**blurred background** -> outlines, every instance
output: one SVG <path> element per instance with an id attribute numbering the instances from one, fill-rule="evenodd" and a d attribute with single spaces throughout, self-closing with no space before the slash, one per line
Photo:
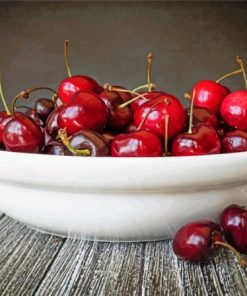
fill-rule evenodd
<path id="1" fill-rule="evenodd" d="M 190 90 L 193 84 L 202 79 L 210 79 L 215 80 L 224 74 L 237 68 L 234 55 L 239 54 L 247 61 L 247 2 L 185 2 L 103 2 L 75 2 L 71 1 L 63 2 L 41 1 L 28 2 L 0 1 L 0 38 L 1 42 L 0 55 L 0 70 L 3 76 L 3 83 L 5 95 L 9 102 L 17 92 L 32 86 L 49 86 L 57 89 L 58 84 L 66 75 L 63 57 L 63 45 L 64 39 L 70 39 L 69 57 L 72 74 L 84 74 L 94 77 L 101 83 L 108 82 L 130 88 L 146 83 L 146 54 L 150 51 L 154 53 L 153 80 L 160 90 L 172 93 L 183 100 L 183 92 Z M 226 85 L 233 89 L 244 87 L 243 78 L 239 76 L 224 81 Z"/>

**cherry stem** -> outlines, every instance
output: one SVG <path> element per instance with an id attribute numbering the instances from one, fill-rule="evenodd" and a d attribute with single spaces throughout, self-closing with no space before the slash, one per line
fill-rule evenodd
<path id="1" fill-rule="evenodd" d="M 190 111 L 189 124 L 188 133 L 190 134 L 192 133 L 193 123 L 193 114 L 194 102 L 195 94 L 195 90 L 193 90 L 193 92 L 190 104 Z"/>
<path id="2" fill-rule="evenodd" d="M 15 106 L 18 99 L 28 99 L 30 94 L 33 92 L 41 90 L 47 90 L 51 92 L 58 97 L 58 95 L 56 91 L 51 88 L 47 87 L 34 87 L 36 88 L 31 88 L 23 91 L 17 94 L 14 98 L 12 104 L 12 113 L 15 117 Z"/>
<path id="3" fill-rule="evenodd" d="M 138 97 L 136 97 L 120 105 L 119 106 L 120 109 L 122 109 L 129 105 L 129 104 L 133 102 L 139 98 L 141 97 L 142 98 L 146 99 L 145 94 L 140 94 L 132 90 L 129 90 L 116 87 L 112 86 L 108 83 L 105 83 L 104 85 L 104 89 L 108 90 L 109 91 L 113 91 L 129 93 L 134 94 Z"/>
<path id="4" fill-rule="evenodd" d="M 163 98 L 165 99 L 161 99 L 154 103 L 145 115 L 141 122 L 137 128 L 137 130 L 140 130 L 142 127 L 144 123 L 149 115 L 154 109 L 156 106 L 163 102 L 165 102 L 167 105 L 170 104 L 170 100 L 167 98 Z"/>
<path id="5" fill-rule="evenodd" d="M 168 155 L 168 139 L 169 123 L 169 119 L 170 119 L 169 115 L 166 115 L 165 118 L 165 128 L 164 141 L 165 155 Z"/>
<path id="6" fill-rule="evenodd" d="M 67 73 L 69 78 L 70 77 L 72 76 L 71 73 L 70 67 L 68 61 L 68 49 L 69 41 L 67 40 L 65 40 L 64 45 L 64 57 Z"/>
<path id="7" fill-rule="evenodd" d="M 220 245 L 232 251 L 235 255 L 237 259 L 239 264 L 243 267 L 247 267 L 247 261 L 237 250 L 227 243 L 226 243 L 219 241 L 215 241 L 214 244 L 216 245 Z"/>
<path id="8" fill-rule="evenodd" d="M 58 138 L 60 138 L 65 146 L 67 147 L 69 151 L 76 155 L 90 156 L 90 150 L 88 149 L 79 150 L 81 149 L 75 149 L 71 144 L 69 140 L 71 139 L 69 138 L 67 133 L 66 128 L 64 129 L 60 129 L 58 132 Z"/>
<path id="9" fill-rule="evenodd" d="M 243 76 L 245 84 L 246 89 L 247 91 L 247 78 L 245 69 L 243 61 L 241 57 L 240 56 L 236 56 L 236 61 L 240 66 Z"/>
<path id="10" fill-rule="evenodd" d="M 150 52 L 149 54 L 148 52 L 147 59 L 147 77 L 148 91 L 150 92 L 152 90 L 151 85 L 151 71 L 153 58 L 153 54 Z"/>
<path id="11" fill-rule="evenodd" d="M 147 84 L 139 86 L 136 88 L 132 90 L 135 92 L 136 92 L 141 89 L 147 88 L 151 88 L 152 91 L 155 90 L 156 86 L 154 83 L 150 82 L 150 84 Z"/>
<path id="12" fill-rule="evenodd" d="M 4 97 L 2 85 L 2 81 L 1 74 L 0 72 L 0 94 L 1 98 L 5 111 L 7 114 L 8 115 L 12 114 L 11 113 L 7 105 L 6 101 Z"/>
<path id="13" fill-rule="evenodd" d="M 242 73 L 242 69 L 237 69 L 239 70 L 236 70 L 232 72 L 228 73 L 216 80 L 216 83 L 218 83 L 225 79 L 226 78 L 230 77 L 234 75 Z"/>
<path id="14" fill-rule="evenodd" d="M 190 100 L 191 99 L 191 95 L 188 93 L 184 93 L 184 97 L 185 99 L 189 99 Z"/>

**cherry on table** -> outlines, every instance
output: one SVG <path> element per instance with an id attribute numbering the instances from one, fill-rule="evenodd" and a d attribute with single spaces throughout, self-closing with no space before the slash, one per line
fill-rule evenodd
<path id="1" fill-rule="evenodd" d="M 225 134 L 221 142 L 222 146 L 222 152 L 227 153 L 242 152 L 247 151 L 247 132 L 246 132 L 239 130 L 233 130 L 235 131 L 231 131 Z"/>
<path id="2" fill-rule="evenodd" d="M 161 141 L 159 137 L 153 133 L 149 131 L 140 130 L 140 131 L 133 132 L 128 134 L 120 134 L 115 137 L 111 144 L 111 155 L 115 157 L 149 157 L 162 156 L 162 145 Z"/>

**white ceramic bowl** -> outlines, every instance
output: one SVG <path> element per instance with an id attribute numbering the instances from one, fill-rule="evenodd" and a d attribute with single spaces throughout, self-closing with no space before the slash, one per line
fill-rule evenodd
<path id="1" fill-rule="evenodd" d="M 215 219 L 224 207 L 232 203 L 247 204 L 247 152 L 241 153 L 206 156 L 166 158 L 97 158 L 65 157 L 4 152 L 0 152 L 0 210 L 10 216 L 31 226 L 41 230 L 60 235 L 86 239 L 100 240 L 143 241 L 171 238 L 177 228 L 186 222 L 198 219 Z"/>

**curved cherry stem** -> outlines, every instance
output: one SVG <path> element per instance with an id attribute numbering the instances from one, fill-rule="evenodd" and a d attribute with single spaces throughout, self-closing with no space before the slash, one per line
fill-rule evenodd
<path id="1" fill-rule="evenodd" d="M 64 45 L 64 59 L 65 63 L 68 76 L 69 77 L 73 76 L 71 74 L 71 72 L 70 67 L 68 61 L 68 51 L 69 41 L 67 40 L 65 40 Z"/>
<path id="2" fill-rule="evenodd" d="M 2 85 L 2 77 L 0 72 L 0 94 L 3 105 L 5 110 L 7 114 L 8 115 L 12 114 L 11 113 L 7 105 L 6 101 L 4 97 Z"/>
<path id="3" fill-rule="evenodd" d="M 157 105 L 158 105 L 164 102 L 165 103 L 166 103 L 167 105 L 171 103 L 170 102 L 169 98 L 164 98 L 162 99 L 161 99 L 154 103 L 145 115 L 141 122 L 137 128 L 137 130 L 140 130 L 142 127 L 147 118 Z"/>
<path id="4" fill-rule="evenodd" d="M 17 100 L 22 99 L 28 99 L 31 93 L 36 91 L 43 90 L 47 90 L 51 92 L 58 97 L 58 95 L 56 91 L 51 88 L 47 87 L 34 87 L 36 88 L 31 88 L 23 91 L 17 94 L 14 98 L 12 104 L 12 113 L 15 117 L 15 107 Z"/>
<path id="5" fill-rule="evenodd" d="M 76 155 L 90 156 L 90 151 L 89 149 L 85 149 L 81 150 L 80 149 L 76 149 L 71 145 L 70 140 L 71 137 L 68 137 L 68 135 L 66 129 L 67 128 L 63 129 L 59 129 L 58 134 L 58 138 L 60 138 L 65 146 L 67 147 L 70 152 Z"/>
<path id="6" fill-rule="evenodd" d="M 140 94 L 132 90 L 129 90 L 116 87 L 113 86 L 108 83 L 105 83 L 104 85 L 104 89 L 108 90 L 109 91 L 126 92 L 124 93 L 136 94 L 134 95 L 138 96 L 120 105 L 119 106 L 120 109 L 123 109 L 124 108 L 136 100 L 137 100 L 137 97 L 140 98 L 140 97 L 145 99 L 147 98 L 143 95 L 145 94 Z"/>
<path id="7" fill-rule="evenodd" d="M 245 69 L 243 61 L 240 56 L 236 56 L 236 61 L 239 65 L 241 69 L 243 76 L 245 84 L 246 89 L 247 91 L 247 78 Z"/>
<path id="8" fill-rule="evenodd" d="M 168 134 L 169 130 L 169 119 L 170 119 L 169 115 L 166 115 L 165 118 L 165 127 L 164 142 L 164 150 L 166 157 L 168 154 L 168 140 L 169 132 Z"/>
<path id="9" fill-rule="evenodd" d="M 215 241 L 214 243 L 215 245 L 219 245 L 224 247 L 232 251 L 235 255 L 237 259 L 239 264 L 243 267 L 247 267 L 247 261 L 237 250 L 227 243 L 226 243 L 219 241 Z"/>
<path id="10" fill-rule="evenodd" d="M 234 75 L 240 74 L 243 72 L 241 71 L 243 70 L 240 69 L 236 70 L 232 72 L 226 74 L 221 77 L 214 82 L 218 83 L 225 79 Z"/>
<path id="11" fill-rule="evenodd" d="M 195 90 L 193 90 L 193 92 L 190 104 L 190 113 L 189 124 L 188 133 L 190 134 L 192 133 L 193 123 L 193 114 L 194 102 L 195 94 Z"/>
<path id="12" fill-rule="evenodd" d="M 139 86 L 131 91 L 136 92 L 142 89 L 146 88 L 150 88 L 151 91 L 155 90 L 156 86 L 156 84 L 155 84 L 151 82 L 148 84 L 147 84 Z"/>
<path id="13" fill-rule="evenodd" d="M 150 51 L 150 53 L 148 53 L 147 58 L 147 79 L 148 91 L 150 92 L 152 90 L 151 85 L 151 71 L 153 59 L 153 55 Z"/>

